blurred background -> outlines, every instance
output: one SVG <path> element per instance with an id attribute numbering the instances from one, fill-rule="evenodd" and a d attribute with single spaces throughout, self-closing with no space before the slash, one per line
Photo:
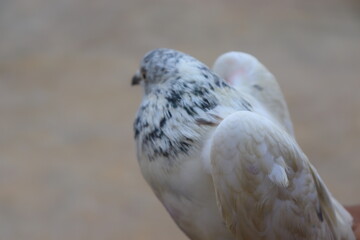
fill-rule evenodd
<path id="1" fill-rule="evenodd" d="M 96 240 L 186 239 L 167 214 L 141 176 L 135 156 L 132 128 L 132 122 L 141 99 L 142 88 L 130 87 L 130 80 L 144 54 L 153 48 L 166 47 L 184 51 L 211 66 L 218 55 L 231 50 L 241 50 L 255 55 L 276 75 L 288 102 L 298 141 L 316 167 L 335 196 L 344 204 L 360 203 L 360 29 L 360 2 L 347 0 L 284 1 L 186 0 L 182 1 L 170 0 L 1 0 L 0 8 L 0 239 L 15 240 L 65 239 Z"/>

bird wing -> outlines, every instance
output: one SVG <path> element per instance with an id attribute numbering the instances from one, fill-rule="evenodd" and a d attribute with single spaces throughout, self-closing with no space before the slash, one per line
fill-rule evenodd
<path id="1" fill-rule="evenodd" d="M 351 230 L 351 218 L 343 218 L 341 211 L 334 210 L 334 201 L 319 176 L 293 138 L 281 128 L 269 120 L 255 113 L 244 111 L 239 111 L 228 116 L 216 128 L 210 140 L 210 150 L 211 171 L 219 209 L 226 224 L 237 239 L 354 239 Z"/>
<path id="2" fill-rule="evenodd" d="M 221 77 L 232 86 L 242 92 L 250 95 L 259 101 L 267 110 L 285 129 L 289 134 L 294 135 L 293 128 L 286 102 L 279 85 L 276 79 L 270 71 L 255 57 L 249 54 L 241 52 L 229 52 L 218 57 L 213 66 L 213 71 Z"/>

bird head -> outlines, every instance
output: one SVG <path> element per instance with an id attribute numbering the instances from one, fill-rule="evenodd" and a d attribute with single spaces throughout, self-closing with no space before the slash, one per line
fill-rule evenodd
<path id="1" fill-rule="evenodd" d="M 149 52 L 144 56 L 140 64 L 140 68 L 132 78 L 132 85 L 144 84 L 145 94 L 149 94 L 154 89 L 163 86 L 170 86 L 166 83 L 175 84 L 179 81 L 195 80 L 199 81 L 199 72 L 207 72 L 211 75 L 207 66 L 187 54 L 171 49 L 159 48 L 161 49 L 156 49 Z"/>

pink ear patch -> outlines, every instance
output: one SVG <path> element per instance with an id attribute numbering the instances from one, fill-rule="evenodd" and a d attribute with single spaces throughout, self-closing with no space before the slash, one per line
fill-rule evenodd
<path id="1" fill-rule="evenodd" d="M 230 74 L 229 75 L 225 80 L 228 83 L 233 86 L 236 85 L 241 84 L 241 82 L 245 79 L 247 74 L 244 68 L 238 68 L 237 70 Z"/>

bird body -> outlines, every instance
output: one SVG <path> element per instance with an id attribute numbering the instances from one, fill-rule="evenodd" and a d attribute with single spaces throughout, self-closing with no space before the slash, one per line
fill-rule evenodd
<path id="1" fill-rule="evenodd" d="M 218 59 L 214 66 L 215 73 L 202 63 L 188 55 L 171 49 L 157 49 L 145 55 L 139 71 L 132 80 L 134 84 L 142 82 L 144 86 L 144 97 L 138 111 L 134 124 L 138 160 L 143 176 L 176 223 L 191 240 L 290 239 L 355 239 L 351 231 L 351 217 L 332 196 L 311 164 L 294 139 L 292 127 L 286 104 L 274 77 L 256 59 L 249 55 L 241 55 L 244 62 L 229 69 L 223 68 L 232 64 L 221 64 L 232 59 L 233 55 Z M 247 64 L 249 68 L 240 69 Z"/>

